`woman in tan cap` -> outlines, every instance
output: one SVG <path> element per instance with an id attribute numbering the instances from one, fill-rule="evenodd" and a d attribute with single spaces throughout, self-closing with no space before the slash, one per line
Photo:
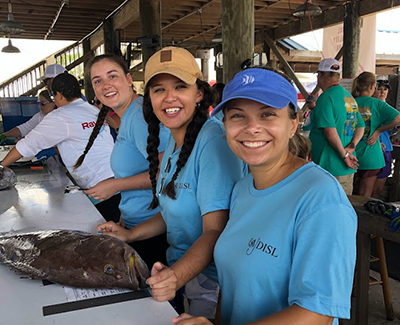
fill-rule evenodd
<path id="1" fill-rule="evenodd" d="M 193 56 L 185 48 L 167 47 L 153 55 L 146 64 L 145 75 L 144 115 L 149 127 L 148 150 L 150 166 L 150 175 L 153 191 L 153 200 L 149 208 L 159 207 L 161 211 L 152 218 L 129 231 L 111 223 L 100 225 L 97 230 L 110 234 L 128 242 L 149 238 L 166 232 L 170 246 L 167 252 L 168 267 L 158 262 L 154 264 L 148 283 L 152 289 L 154 300 L 165 301 L 174 298 L 177 290 L 185 286 L 185 294 L 190 302 L 190 313 L 194 315 L 202 315 L 210 318 L 214 317 L 218 293 L 217 274 L 213 259 L 214 246 L 228 219 L 229 200 L 233 186 L 244 174 L 246 169 L 244 165 L 230 150 L 226 141 L 224 128 L 221 122 L 214 118 L 208 118 L 208 110 L 212 100 L 209 84 L 201 80 L 202 74 Z M 162 160 L 158 181 L 157 176 L 159 163 L 157 146 L 159 141 L 159 132 L 160 122 L 172 132 Z"/>

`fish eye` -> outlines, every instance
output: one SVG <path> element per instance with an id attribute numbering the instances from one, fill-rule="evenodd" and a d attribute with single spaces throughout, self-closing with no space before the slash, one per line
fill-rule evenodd
<path id="1" fill-rule="evenodd" d="M 110 264 L 106 264 L 104 267 L 104 273 L 110 275 L 112 275 L 114 272 L 114 266 Z"/>

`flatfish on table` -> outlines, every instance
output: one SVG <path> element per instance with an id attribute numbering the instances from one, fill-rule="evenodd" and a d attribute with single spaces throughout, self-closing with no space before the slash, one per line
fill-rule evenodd
<path id="1" fill-rule="evenodd" d="M 15 185 L 17 181 L 17 178 L 14 172 L 14 171 L 7 167 L 0 167 L 0 190 L 6 189 Z"/>
<path id="2" fill-rule="evenodd" d="M 61 230 L 48 230 L 26 233 L 0 235 L 0 262 L 5 264 L 18 273 L 34 279 L 44 279 L 67 286 L 86 288 L 126 288 L 134 290 L 139 290 L 147 287 L 145 281 L 150 276 L 147 266 L 133 248 L 116 238 L 105 235 L 95 235 L 79 231 Z"/>

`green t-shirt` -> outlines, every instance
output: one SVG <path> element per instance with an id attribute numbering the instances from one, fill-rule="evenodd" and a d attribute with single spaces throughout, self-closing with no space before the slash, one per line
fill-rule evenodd
<path id="1" fill-rule="evenodd" d="M 363 170 L 381 169 L 385 164 L 384 158 L 379 139 L 375 143 L 374 145 L 367 145 L 366 141 L 379 126 L 390 124 L 396 117 L 399 113 L 398 111 L 385 102 L 376 98 L 365 96 L 356 98 L 360 113 L 365 123 L 365 130 L 362 138 L 356 147 L 356 151 L 359 165 L 358 169 Z"/>
<path id="2" fill-rule="evenodd" d="M 309 137 L 312 143 L 311 152 L 311 160 L 335 176 L 342 176 L 351 174 L 357 171 L 348 167 L 335 149 L 330 145 L 323 132 L 323 128 L 336 128 L 339 137 L 344 148 L 351 142 L 357 127 L 364 127 L 364 123 L 360 114 L 359 114 L 356 101 L 346 89 L 339 85 L 329 88 L 319 96 L 315 107 L 311 114 L 311 129 Z"/>

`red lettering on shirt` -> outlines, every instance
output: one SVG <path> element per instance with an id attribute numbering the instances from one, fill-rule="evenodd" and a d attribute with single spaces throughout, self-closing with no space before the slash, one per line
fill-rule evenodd
<path id="1" fill-rule="evenodd" d="M 83 129 L 89 128 L 93 128 L 95 126 L 96 122 L 92 121 L 90 122 L 85 122 L 81 124 Z"/>

